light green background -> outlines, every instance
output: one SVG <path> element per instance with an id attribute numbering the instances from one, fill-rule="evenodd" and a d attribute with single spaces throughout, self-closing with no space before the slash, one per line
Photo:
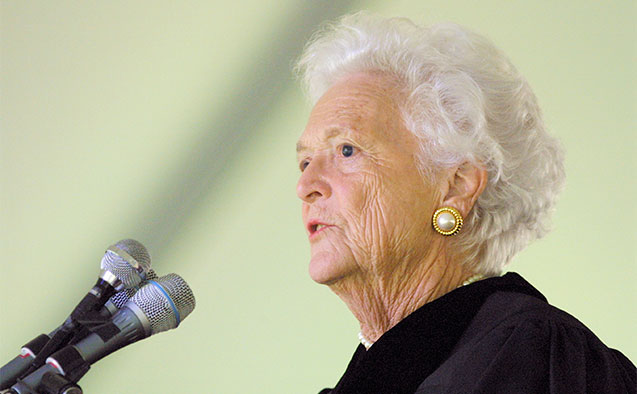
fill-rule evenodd
<path id="1" fill-rule="evenodd" d="M 309 110 L 290 72 L 292 61 L 318 22 L 364 8 L 390 16 L 407 16 L 422 22 L 455 21 L 491 37 L 511 58 L 536 90 L 550 130 L 566 145 L 568 179 L 555 216 L 553 232 L 518 255 L 510 268 L 522 273 L 556 305 L 578 317 L 607 344 L 637 361 L 636 320 L 636 170 L 635 1 L 276 1 L 1 1 L 1 222 L 0 363 L 10 360 L 27 340 L 58 325 L 93 284 L 104 248 L 123 237 L 134 237 L 148 246 L 158 273 L 179 272 L 189 283 L 197 296 L 197 308 L 180 328 L 125 348 L 96 364 L 80 383 L 87 393 L 312 393 L 337 381 L 357 343 L 357 324 L 343 304 L 328 289 L 312 283 L 307 274 L 308 247 L 300 219 L 300 203 L 295 196 L 296 168 L 294 146 Z"/>

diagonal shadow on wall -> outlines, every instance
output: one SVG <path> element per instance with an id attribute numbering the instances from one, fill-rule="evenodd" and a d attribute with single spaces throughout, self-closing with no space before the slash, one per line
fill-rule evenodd
<path id="1" fill-rule="evenodd" d="M 187 221 L 202 203 L 215 194 L 215 185 L 221 174 L 232 166 L 241 155 L 241 147 L 248 143 L 251 135 L 258 132 L 269 114 L 283 95 L 294 83 L 291 68 L 295 58 L 299 56 L 304 45 L 316 28 L 325 20 L 332 20 L 349 11 L 354 1 L 314 1 L 303 1 L 297 14 L 292 14 L 287 23 L 283 23 L 271 39 L 271 45 L 254 54 L 252 63 L 245 66 L 243 84 L 238 86 L 234 95 L 225 100 L 227 106 L 217 109 L 206 123 L 211 126 L 201 132 L 202 138 L 194 144 L 187 161 L 163 182 L 163 186 L 153 194 L 159 199 L 146 211 L 139 213 L 138 227 L 131 230 L 148 248 L 156 256 L 161 256 L 170 245 L 172 239 L 180 232 Z"/>

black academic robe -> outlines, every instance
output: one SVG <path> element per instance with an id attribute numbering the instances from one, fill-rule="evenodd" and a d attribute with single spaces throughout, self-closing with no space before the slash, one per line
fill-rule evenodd
<path id="1" fill-rule="evenodd" d="M 637 373 L 634 365 L 619 351 L 606 347 L 586 326 L 570 315 L 548 304 L 545 297 L 517 274 L 509 273 L 503 276 L 486 279 L 457 289 L 421 307 L 388 331 L 367 351 L 361 344 L 357 348 L 344 374 L 334 389 L 325 389 L 319 394 L 488 393 L 635 393 L 637 389 Z"/>

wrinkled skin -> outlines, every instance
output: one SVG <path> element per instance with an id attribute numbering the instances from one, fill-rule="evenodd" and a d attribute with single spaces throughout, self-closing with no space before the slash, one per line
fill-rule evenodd
<path id="1" fill-rule="evenodd" d="M 435 191 L 423 181 L 413 157 L 417 148 L 416 138 L 399 122 L 400 116 L 393 101 L 391 88 L 380 77 L 372 78 L 360 75 L 330 89 L 319 101 L 312 112 L 307 126 L 299 141 L 299 146 L 307 147 L 298 152 L 299 166 L 303 172 L 298 183 L 298 195 L 303 201 L 303 222 L 315 219 L 332 226 L 311 237 L 311 250 L 310 275 L 318 283 L 329 284 L 354 273 L 383 270 L 393 260 L 405 258 L 408 254 L 421 253 L 430 242 L 429 217 L 434 205 Z M 342 150 L 345 145 L 353 147 L 351 156 L 345 157 Z"/>
<path id="2" fill-rule="evenodd" d="M 455 288 L 471 274 L 447 254 L 447 241 L 431 227 L 431 216 L 437 208 L 450 203 L 466 214 L 481 191 L 468 195 L 462 176 L 454 175 L 455 169 L 441 170 L 433 184 L 423 177 L 416 166 L 417 138 L 403 125 L 397 103 L 401 98 L 392 79 L 380 74 L 360 73 L 350 75 L 333 85 L 320 99 L 312 110 L 307 126 L 297 144 L 297 159 L 302 172 L 297 185 L 297 193 L 302 202 L 302 215 L 311 245 L 310 275 L 317 282 L 327 285 L 344 300 L 359 321 L 364 335 L 373 341 L 421 305 Z M 318 232 L 316 223 L 326 226 Z"/>

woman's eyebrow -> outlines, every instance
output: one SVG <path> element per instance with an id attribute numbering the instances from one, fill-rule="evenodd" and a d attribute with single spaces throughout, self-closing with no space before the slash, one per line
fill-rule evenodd
<path id="1" fill-rule="evenodd" d="M 348 131 L 342 128 L 338 127 L 333 127 L 326 130 L 323 134 L 322 138 L 326 141 L 343 134 L 348 134 Z M 297 154 L 301 152 L 310 149 L 302 141 L 298 141 L 296 145 L 296 150 Z"/>

